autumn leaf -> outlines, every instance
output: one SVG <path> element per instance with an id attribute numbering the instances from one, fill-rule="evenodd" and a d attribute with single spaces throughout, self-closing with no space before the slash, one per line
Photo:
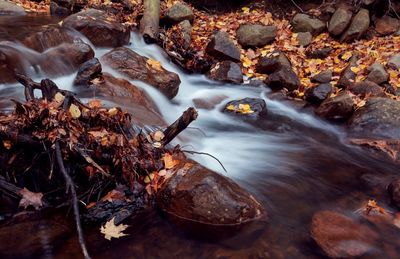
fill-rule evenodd
<path id="1" fill-rule="evenodd" d="M 341 59 L 346 61 L 350 59 L 352 56 L 352 52 L 348 51 L 349 52 L 345 52 L 341 57 Z"/>
<path id="2" fill-rule="evenodd" d="M 101 200 L 104 201 L 112 202 L 118 200 L 122 201 L 127 200 L 128 200 L 123 192 L 122 192 L 118 190 L 114 189 L 107 193 Z"/>
<path id="3" fill-rule="evenodd" d="M 101 101 L 97 99 L 92 99 L 94 100 L 90 100 L 88 104 L 89 107 L 93 109 L 94 108 L 100 108 L 102 105 Z"/>
<path id="4" fill-rule="evenodd" d="M 156 70 L 161 71 L 163 70 L 161 66 L 161 63 L 160 62 L 150 58 L 150 60 L 149 58 L 146 62 L 148 66 L 149 65 L 152 68 Z"/>
<path id="5" fill-rule="evenodd" d="M 126 230 L 126 228 L 130 226 L 122 224 L 118 225 L 115 225 L 115 217 L 113 217 L 113 218 L 105 223 L 105 225 L 101 226 L 100 230 L 102 234 L 104 234 L 105 239 L 110 240 L 112 239 L 110 238 L 119 238 L 125 236 L 127 236 L 128 235 L 122 232 L 125 230 Z"/>
<path id="6" fill-rule="evenodd" d="M 179 160 L 173 159 L 173 156 L 171 154 L 167 153 L 165 153 L 163 158 L 164 162 L 164 165 L 165 169 L 171 169 L 175 167 L 175 166 L 179 164 Z"/>
<path id="7" fill-rule="evenodd" d="M 252 65 L 252 61 L 247 57 L 245 57 L 242 59 L 242 63 L 243 67 L 247 68 L 251 66 Z"/>
<path id="8" fill-rule="evenodd" d="M 30 206 L 34 207 L 37 210 L 41 207 L 43 206 L 43 200 L 42 202 L 43 195 L 41 192 L 37 193 L 29 191 L 27 188 L 23 188 L 19 193 L 22 195 L 22 199 L 20 200 L 19 207 L 23 207 L 25 209 Z"/>
<path id="9" fill-rule="evenodd" d="M 81 116 L 81 112 L 79 108 L 79 107 L 74 104 L 71 104 L 69 110 L 69 112 L 72 118 L 77 119 Z"/>
<path id="10" fill-rule="evenodd" d="M 154 131 L 153 137 L 152 137 L 154 141 L 158 142 L 162 140 L 162 138 L 163 140 L 165 136 L 163 132 L 161 131 L 156 131 L 155 133 Z"/>
<path id="11" fill-rule="evenodd" d="M 55 101 L 59 103 L 63 102 L 65 98 L 65 96 L 59 92 L 57 92 L 54 97 Z"/>

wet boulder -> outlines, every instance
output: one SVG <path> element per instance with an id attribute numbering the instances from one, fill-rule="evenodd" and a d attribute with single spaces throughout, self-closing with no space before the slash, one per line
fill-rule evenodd
<path id="1" fill-rule="evenodd" d="M 26 13 L 24 9 L 24 8 L 13 3 L 8 1 L 2 0 L 0 0 L 0 14 L 5 15 L 25 15 Z"/>
<path id="2" fill-rule="evenodd" d="M 356 78 L 356 74 L 352 71 L 352 67 L 357 67 L 358 56 L 355 54 L 353 54 L 351 58 L 347 67 L 342 71 L 339 79 L 337 83 L 337 86 L 341 88 L 345 88 L 353 84 Z"/>
<path id="3" fill-rule="evenodd" d="M 354 102 L 352 98 L 348 93 L 344 92 L 334 97 L 329 98 L 322 102 L 320 106 L 314 112 L 319 116 L 328 120 L 338 121 L 345 120 L 351 117 L 354 111 L 355 107 Z"/>
<path id="4" fill-rule="evenodd" d="M 385 69 L 383 65 L 379 63 L 376 63 L 374 64 L 368 68 L 369 73 L 366 79 L 373 82 L 377 84 L 381 84 L 387 82 L 389 79 L 389 75 L 387 71 Z"/>
<path id="5" fill-rule="evenodd" d="M 217 59 L 222 61 L 226 60 L 230 60 L 236 62 L 240 62 L 240 50 L 230 38 L 228 33 L 221 31 L 217 31 L 212 37 L 206 48 L 206 52 L 210 55 Z"/>
<path id="6" fill-rule="evenodd" d="M 317 59 L 324 59 L 328 57 L 332 51 L 333 49 L 329 47 L 324 47 L 326 48 L 320 48 L 313 50 L 308 50 L 306 53 L 306 54 L 308 58 Z"/>
<path id="7" fill-rule="evenodd" d="M 158 192 L 156 198 L 158 206 L 178 224 L 182 226 L 187 230 L 191 230 L 195 229 L 208 234 L 236 230 L 249 223 L 258 220 L 266 214 L 259 202 L 250 194 L 238 185 L 228 178 L 206 168 L 192 160 L 182 159 L 179 164 L 173 170 L 173 174 L 161 188 Z"/>
<path id="8" fill-rule="evenodd" d="M 223 109 L 223 111 L 227 113 L 241 116 L 247 118 L 254 119 L 258 119 L 263 116 L 267 115 L 267 109 L 266 104 L 264 100 L 259 98 L 243 98 L 245 99 L 235 100 L 231 101 L 227 103 Z"/>
<path id="9" fill-rule="evenodd" d="M 400 55 L 398 54 L 394 55 L 389 59 L 389 60 L 387 64 L 388 67 L 392 69 L 396 69 L 394 70 L 400 69 Z"/>
<path id="10" fill-rule="evenodd" d="M 311 82 L 318 83 L 327 83 L 331 82 L 333 74 L 333 71 L 330 69 L 328 69 L 328 70 L 320 72 L 320 73 L 316 75 L 311 78 Z"/>
<path id="11" fill-rule="evenodd" d="M 392 204 L 393 204 L 397 207 L 400 208 L 400 178 L 394 178 L 390 183 L 387 188 L 388 193 L 390 197 Z"/>
<path id="12" fill-rule="evenodd" d="M 276 34 L 276 26 L 269 26 L 257 24 L 241 24 L 236 32 L 236 36 L 240 44 L 244 47 L 262 47 L 270 43 L 275 40 Z"/>
<path id="13" fill-rule="evenodd" d="M 275 90 L 279 90 L 283 88 L 285 88 L 289 90 L 290 91 L 297 90 L 300 85 L 300 81 L 297 75 L 291 68 L 287 67 L 282 67 L 282 68 L 275 72 L 269 75 L 266 81 L 266 83 L 271 89 Z"/>
<path id="14" fill-rule="evenodd" d="M 185 20 L 187 20 L 191 22 L 192 23 L 194 19 L 194 15 L 193 12 L 189 6 L 183 3 L 178 2 L 169 8 L 166 12 L 164 17 L 167 22 L 172 24 L 176 24 Z"/>
<path id="15" fill-rule="evenodd" d="M 341 35 L 346 29 L 349 25 L 351 21 L 353 13 L 348 9 L 350 8 L 343 7 L 339 7 L 332 16 L 329 22 L 328 28 L 329 34 L 336 37 Z"/>
<path id="16" fill-rule="evenodd" d="M 142 81 L 154 87 L 171 99 L 177 95 L 179 88 L 180 80 L 178 75 L 163 68 L 158 61 L 157 61 L 141 56 L 127 47 L 120 47 L 112 50 L 101 57 L 101 61 L 103 62 L 115 70 L 127 76 L 132 79 Z"/>
<path id="17" fill-rule="evenodd" d="M 51 76 L 56 76 L 65 75 L 71 73 L 75 71 L 79 68 L 81 64 L 93 58 L 94 58 L 94 52 L 92 48 L 87 44 L 80 40 L 73 43 L 64 43 L 54 48 L 50 49 L 42 53 L 41 59 L 40 66 L 46 75 Z"/>
<path id="18" fill-rule="evenodd" d="M 95 46 L 100 47 L 118 47 L 129 43 L 130 35 L 130 31 L 124 26 L 116 21 L 111 17 L 106 15 L 106 13 L 102 11 L 93 9 L 87 9 L 77 13 L 69 16 L 63 20 L 62 26 L 75 29 L 80 32 L 88 38 Z"/>
<path id="19" fill-rule="evenodd" d="M 387 15 L 384 15 L 384 16 L 380 18 L 376 21 L 375 28 L 376 31 L 379 35 L 384 36 L 390 35 L 396 32 L 400 29 L 400 23 L 399 19 L 394 18 Z"/>
<path id="20" fill-rule="evenodd" d="M 256 71 L 259 73 L 270 74 L 284 67 L 291 68 L 291 64 L 289 60 L 285 54 L 281 51 L 276 51 L 266 56 L 259 59 L 256 67 Z"/>
<path id="21" fill-rule="evenodd" d="M 362 256 L 372 252 L 376 247 L 379 235 L 367 226 L 362 224 L 351 218 L 339 213 L 332 211 L 320 211 L 313 215 L 311 226 L 311 236 L 313 239 L 329 258 L 352 258 Z"/>
<path id="22" fill-rule="evenodd" d="M 81 65 L 79 69 L 76 77 L 74 81 L 74 85 L 86 85 L 90 84 L 90 81 L 100 75 L 102 71 L 102 67 L 98 59 L 96 58 L 92 58 Z"/>
<path id="23" fill-rule="evenodd" d="M 296 14 L 292 20 L 291 23 L 294 32 L 298 33 L 299 32 L 309 32 L 313 35 L 317 35 L 323 32 L 326 27 L 325 23 L 318 19 L 310 17 L 309 15 L 305 14 Z"/>
<path id="24" fill-rule="evenodd" d="M 50 3 L 50 14 L 53 15 L 63 17 L 70 15 L 72 13 L 71 10 L 65 7 L 58 5 L 56 2 L 52 1 Z"/>
<path id="25" fill-rule="evenodd" d="M 241 68 L 237 63 L 230 61 L 223 61 L 215 64 L 210 70 L 207 75 L 211 80 L 220 81 L 229 83 L 240 84 L 243 82 L 243 76 Z"/>
<path id="26" fill-rule="evenodd" d="M 400 102 L 387 98 L 381 98 L 377 97 L 375 98 L 369 98 L 364 106 L 356 111 L 349 121 L 349 127 L 352 133 L 372 138 L 389 139 L 400 139 Z"/>
<path id="27" fill-rule="evenodd" d="M 313 37 L 312 39 L 312 34 L 309 32 L 299 32 L 297 36 L 297 40 L 298 40 L 300 46 L 304 46 L 305 47 L 309 45 L 310 44 L 311 44 Z"/>
<path id="28" fill-rule="evenodd" d="M 331 84 L 329 83 L 324 83 L 315 87 L 309 88 L 306 90 L 305 95 L 305 100 L 310 103 L 315 104 L 319 104 L 329 97 L 333 91 L 333 88 Z"/>
<path id="29" fill-rule="evenodd" d="M 64 43 L 72 43 L 80 38 L 70 29 L 61 27 L 51 27 L 53 28 L 48 28 L 44 30 L 33 34 L 25 38 L 22 43 L 29 48 L 39 52 L 42 52 L 50 48 L 55 47 Z"/>
<path id="30" fill-rule="evenodd" d="M 373 82 L 366 80 L 367 81 L 363 81 L 355 83 L 354 83 L 348 87 L 347 88 L 350 92 L 363 98 L 367 96 L 372 97 L 384 97 L 386 96 L 384 90 L 380 86 Z"/>
<path id="31" fill-rule="evenodd" d="M 349 27 L 342 36 L 340 41 L 347 42 L 351 42 L 355 40 L 357 40 L 363 37 L 367 31 L 369 27 L 370 23 L 370 19 L 369 12 L 367 9 L 361 9 L 353 18 Z"/>

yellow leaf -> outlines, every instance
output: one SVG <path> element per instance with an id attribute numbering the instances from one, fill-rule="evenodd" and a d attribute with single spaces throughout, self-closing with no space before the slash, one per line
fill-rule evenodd
<path id="1" fill-rule="evenodd" d="M 242 65 L 243 63 L 243 67 L 247 68 L 251 66 L 252 64 L 252 62 L 249 58 L 245 57 L 243 59 Z"/>
<path id="2" fill-rule="evenodd" d="M 160 62 L 150 58 L 151 59 L 149 59 L 145 62 L 151 67 L 156 70 L 161 71 L 163 70 L 161 66 L 161 63 Z"/>
<path id="3" fill-rule="evenodd" d="M 231 104 L 232 105 L 228 105 L 226 108 L 227 110 L 231 110 L 232 111 L 236 110 L 236 107 L 235 106 Z"/>
<path id="4" fill-rule="evenodd" d="M 250 8 L 246 7 L 243 7 L 242 9 L 243 13 L 247 14 L 248 12 L 249 14 Z"/>
<path id="5" fill-rule="evenodd" d="M 109 109 L 108 112 L 109 115 L 112 116 L 116 115 L 118 113 L 118 109 L 114 107 L 114 108 Z"/>
<path id="6" fill-rule="evenodd" d="M 121 224 L 117 226 L 115 224 L 115 217 L 112 218 L 112 219 L 106 222 L 104 226 L 101 226 L 100 230 L 102 234 L 104 234 L 105 239 L 110 240 L 112 239 L 110 238 L 119 238 L 123 236 L 127 236 L 128 235 L 122 232 L 129 226 L 127 225 Z"/>
<path id="7" fill-rule="evenodd" d="M 175 167 L 175 166 L 179 164 L 179 160 L 173 159 L 173 156 L 168 153 L 165 153 L 163 158 L 164 162 L 164 165 L 165 169 L 171 169 Z"/>
<path id="8" fill-rule="evenodd" d="M 57 92 L 54 97 L 55 101 L 59 103 L 63 102 L 65 98 L 65 96 L 59 92 Z"/>
<path id="9" fill-rule="evenodd" d="M 88 104 L 90 108 L 100 108 L 102 106 L 101 101 L 97 99 L 92 99 L 94 100 L 90 100 Z"/>
<path id="10" fill-rule="evenodd" d="M 72 118 L 77 119 L 81 116 L 81 112 L 78 106 L 77 106 L 73 104 L 71 104 L 69 110 L 70 115 L 71 113 Z"/>
<path id="11" fill-rule="evenodd" d="M 351 67 L 350 70 L 355 73 L 361 72 L 359 71 L 362 70 L 358 67 Z"/>
<path id="12" fill-rule="evenodd" d="M 157 131 L 155 132 L 154 132 L 153 136 L 153 140 L 157 142 L 161 141 L 165 136 L 163 132 L 161 131 Z"/>
<path id="13" fill-rule="evenodd" d="M 352 56 L 352 52 L 348 51 L 349 52 L 345 52 L 341 57 L 341 59 L 346 61 L 350 59 Z"/>

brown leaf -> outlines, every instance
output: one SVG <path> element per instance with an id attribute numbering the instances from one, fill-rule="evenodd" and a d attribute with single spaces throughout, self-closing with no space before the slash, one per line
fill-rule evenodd
<path id="1" fill-rule="evenodd" d="M 168 153 L 165 153 L 163 158 L 164 162 L 164 165 L 165 169 L 171 169 L 175 167 L 175 166 L 179 164 L 179 160 L 174 159 L 172 155 Z"/>
<path id="2" fill-rule="evenodd" d="M 25 209 L 30 206 L 32 206 L 37 210 L 41 207 L 43 206 L 43 200 L 42 202 L 43 193 L 39 192 L 39 193 L 32 192 L 25 188 L 23 188 L 20 192 L 21 196 L 22 194 L 22 199 L 20 200 L 19 207 L 23 207 Z"/>

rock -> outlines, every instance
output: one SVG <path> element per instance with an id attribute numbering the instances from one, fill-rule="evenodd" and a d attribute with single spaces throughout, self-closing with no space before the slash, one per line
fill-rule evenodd
<path id="1" fill-rule="evenodd" d="M 206 48 L 207 53 L 220 61 L 229 60 L 236 62 L 240 62 L 240 50 L 235 44 L 229 37 L 228 33 L 222 31 L 218 31 L 218 32 L 214 34 L 212 38 L 208 44 Z"/>
<path id="2" fill-rule="evenodd" d="M 53 1 L 51 1 L 50 4 L 50 14 L 53 15 L 60 16 L 62 17 L 70 15 L 72 12 L 68 8 L 60 6 L 56 3 Z"/>
<path id="3" fill-rule="evenodd" d="M 391 84 L 387 83 L 383 83 L 381 86 L 386 92 L 393 95 L 397 95 L 397 88 Z"/>
<path id="4" fill-rule="evenodd" d="M 167 10 L 164 17 L 166 21 L 172 24 L 176 24 L 185 20 L 187 20 L 191 22 L 192 23 L 194 19 L 194 15 L 193 12 L 189 6 L 183 3 L 176 3 Z"/>
<path id="5" fill-rule="evenodd" d="M 369 98 L 364 106 L 357 110 L 349 121 L 349 127 L 352 133 L 359 135 L 366 136 L 370 138 L 391 139 L 400 139 L 400 102 L 387 98 L 382 98 L 376 97 L 374 98 Z"/>
<path id="6" fill-rule="evenodd" d="M 75 71 L 80 67 L 80 65 L 94 57 L 94 52 L 92 48 L 87 44 L 80 40 L 73 43 L 64 43 L 54 48 L 50 49 L 42 53 L 41 59 L 40 66 L 47 76 L 55 76 L 66 75 Z"/>
<path id="7" fill-rule="evenodd" d="M 349 65 L 342 71 L 339 79 L 337 85 L 340 88 L 345 88 L 353 84 L 356 78 L 356 74 L 351 70 L 352 67 L 356 67 L 358 66 L 357 64 L 358 58 L 356 54 L 353 54 L 349 62 Z"/>
<path id="8" fill-rule="evenodd" d="M 400 56 L 399 54 L 395 54 L 397 55 L 392 56 L 389 60 L 387 64 L 388 67 L 395 70 L 400 69 Z"/>
<path id="9" fill-rule="evenodd" d="M 231 101 L 226 104 L 223 110 L 224 112 L 241 116 L 253 119 L 258 119 L 263 116 L 267 115 L 267 109 L 266 104 L 264 100 L 259 98 L 243 98 L 245 99 L 235 100 Z"/>
<path id="10" fill-rule="evenodd" d="M 207 76 L 212 80 L 225 82 L 230 83 L 241 84 L 243 81 L 243 75 L 241 69 L 241 68 L 237 63 L 230 61 L 224 61 L 217 63 L 212 67 Z"/>
<path id="11" fill-rule="evenodd" d="M 312 41 L 313 37 L 312 39 L 312 34 L 309 32 L 299 32 L 297 36 L 297 40 L 298 40 L 300 46 L 304 46 L 305 47 L 309 45 Z"/>
<path id="12" fill-rule="evenodd" d="M 400 208 L 400 178 L 396 177 L 398 178 L 395 179 L 388 185 L 387 190 L 392 202 L 395 206 Z"/>
<path id="13" fill-rule="evenodd" d="M 21 50 L 15 47 L 15 42 L 2 41 L 0 44 L 0 84 L 7 83 L 15 82 L 14 70 L 15 71 L 22 74 L 26 74 L 25 70 L 28 71 L 29 67 L 37 63 L 37 55 L 35 55 L 33 60 L 29 60 L 32 58 L 30 55 L 26 55 L 26 53 L 19 51 Z"/>
<path id="14" fill-rule="evenodd" d="M 282 68 L 268 76 L 266 83 L 271 89 L 275 90 L 279 90 L 283 88 L 287 88 L 290 91 L 296 90 L 300 85 L 300 81 L 296 73 L 290 68 L 286 67 L 282 67 Z"/>
<path id="15" fill-rule="evenodd" d="M 310 103 L 317 104 L 319 104 L 329 97 L 332 92 L 333 92 L 333 88 L 331 84 L 329 83 L 324 83 L 315 87 L 309 88 L 306 90 L 305 95 L 305 100 Z"/>
<path id="16" fill-rule="evenodd" d="M 11 2 L 3 0 L 0 0 L 0 14 L 3 15 L 24 15 L 26 14 L 25 9 Z"/>
<path id="17" fill-rule="evenodd" d="M 347 86 L 347 90 L 348 90 L 354 94 L 360 96 L 361 98 L 365 98 L 366 96 L 373 97 L 384 97 L 386 96 L 383 89 L 380 86 L 373 82 L 365 80 L 360 82 L 354 83 L 348 87 Z"/>
<path id="18" fill-rule="evenodd" d="M 324 59 L 328 57 L 332 51 L 333 49 L 329 47 L 325 47 L 325 48 L 318 49 L 311 51 L 307 51 L 306 54 L 308 58 L 317 59 Z"/>
<path id="19" fill-rule="evenodd" d="M 214 233 L 220 231 L 236 229 L 246 224 L 260 219 L 265 213 L 263 209 L 253 196 L 231 180 L 204 167 L 194 161 L 181 158 L 179 164 L 172 171 L 172 176 L 161 188 L 158 192 L 156 199 L 158 206 L 176 222 L 190 228 L 197 228 L 208 233 Z"/>
<path id="20" fill-rule="evenodd" d="M 163 68 L 157 61 L 149 59 L 140 55 L 128 48 L 124 47 L 120 47 L 114 49 L 102 56 L 101 61 L 103 62 L 115 70 L 129 77 L 129 78 L 142 81 L 154 87 L 171 99 L 177 95 L 179 88 L 180 80 L 178 75 Z"/>
<path id="21" fill-rule="evenodd" d="M 381 84 L 388 81 L 389 79 L 389 75 L 382 64 L 378 63 L 374 63 L 371 67 L 368 68 L 369 73 L 366 79 L 373 82 L 377 84 Z"/>
<path id="22" fill-rule="evenodd" d="M 87 9 L 72 15 L 63 20 L 62 26 L 66 27 L 73 28 L 80 32 L 88 38 L 95 46 L 100 47 L 118 47 L 129 43 L 130 35 L 130 31 L 121 24 L 117 22 L 108 16 L 103 11 L 92 9 Z"/>
<path id="23" fill-rule="evenodd" d="M 362 38 L 367 31 L 369 27 L 370 23 L 369 11 L 366 9 L 360 9 L 360 10 L 353 18 L 349 27 L 346 31 L 341 37 L 341 41 L 346 42 L 351 42 L 358 39 Z"/>
<path id="24" fill-rule="evenodd" d="M 259 59 L 256 67 L 256 71 L 259 73 L 269 74 L 274 72 L 284 67 L 286 67 L 291 68 L 291 64 L 289 60 L 285 54 L 281 51 L 275 51 L 273 53 Z"/>
<path id="25" fill-rule="evenodd" d="M 334 97 L 329 98 L 322 102 L 320 106 L 314 112 L 319 116 L 324 118 L 328 120 L 346 120 L 351 117 L 354 111 L 355 107 L 354 102 L 352 98 L 348 93 L 344 92 Z"/>
<path id="26" fill-rule="evenodd" d="M 320 72 L 320 73 L 316 75 L 311 78 L 311 82 L 318 83 L 327 83 L 331 82 L 333 74 L 333 71 L 330 69 L 328 69 L 328 70 Z"/>
<path id="27" fill-rule="evenodd" d="M 240 44 L 244 47 L 262 47 L 270 43 L 275 40 L 276 34 L 276 26 L 269 26 L 257 24 L 242 24 L 236 32 L 236 36 Z"/>
<path id="28" fill-rule="evenodd" d="M 299 32 L 309 32 L 313 35 L 317 35 L 324 31 L 325 27 L 326 27 L 325 23 L 320 20 L 315 18 L 311 18 L 309 15 L 305 14 L 296 14 L 292 20 L 291 23 L 294 32 L 298 33 Z"/>
<path id="29" fill-rule="evenodd" d="M 193 102 L 196 108 L 206 109 L 209 110 L 213 109 L 223 101 L 228 98 L 228 96 L 222 95 L 217 95 L 213 96 L 205 98 L 195 98 L 194 97 Z"/>
<path id="30" fill-rule="evenodd" d="M 364 255 L 374 250 L 377 241 L 379 237 L 377 233 L 367 226 L 357 222 L 354 220 L 346 216 L 333 211 L 320 211 L 313 215 L 311 226 L 311 236 L 318 245 L 325 253 L 329 258 L 352 258 Z"/>
<path id="31" fill-rule="evenodd" d="M 386 15 L 381 18 L 380 18 L 376 21 L 375 28 L 376 31 L 379 35 L 384 36 L 390 35 L 398 31 L 400 27 L 400 23 L 399 19 L 393 18 L 387 15 Z"/>
<path id="32" fill-rule="evenodd" d="M 86 86 L 86 85 L 90 84 L 90 81 L 100 75 L 102 70 L 102 66 L 97 58 L 92 58 L 81 65 L 79 69 L 76 77 L 74 81 L 74 85 L 82 85 Z"/>
<path id="33" fill-rule="evenodd" d="M 191 42 L 192 30 L 192 26 L 188 20 L 184 20 L 177 25 L 177 29 L 181 32 L 183 42 L 182 46 L 184 49 L 188 49 L 190 46 Z"/>
<path id="34" fill-rule="evenodd" d="M 329 22 L 328 29 L 328 30 L 331 35 L 336 37 L 341 35 L 346 29 L 349 25 L 353 14 L 349 8 L 343 7 L 339 7 L 332 16 Z"/>
<path id="35" fill-rule="evenodd" d="M 63 43 L 71 43 L 80 38 L 76 35 L 74 35 L 74 32 L 67 28 L 59 27 L 51 27 L 53 28 L 48 28 L 43 31 L 38 32 L 31 35 L 25 38 L 22 43 L 26 46 L 36 51 L 41 52 L 50 48 L 55 47 Z"/>

